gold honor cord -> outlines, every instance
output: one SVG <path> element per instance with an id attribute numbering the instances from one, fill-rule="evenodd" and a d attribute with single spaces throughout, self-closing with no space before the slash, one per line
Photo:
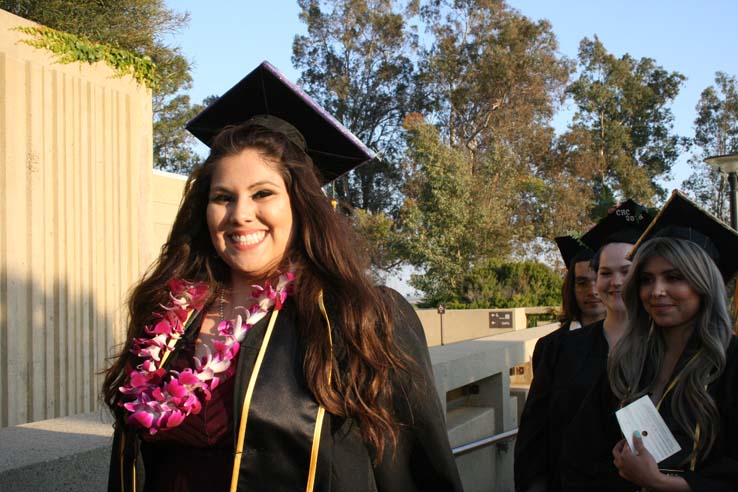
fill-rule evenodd
<path id="1" fill-rule="evenodd" d="M 700 350 L 692 356 L 679 373 L 670 383 L 656 405 L 656 409 L 659 410 L 662 403 L 666 397 L 674 388 L 680 379 L 682 371 L 694 361 L 702 351 Z M 696 423 L 693 445 L 693 450 L 694 454 L 690 462 L 690 471 L 694 471 L 696 466 L 696 459 L 697 457 L 696 452 L 700 435 L 700 428 L 699 423 Z M 707 390 L 707 386 L 705 386 L 705 390 Z"/>
<path id="2" fill-rule="evenodd" d="M 119 448 L 120 466 L 120 486 L 121 492 L 125 492 L 125 472 L 124 461 L 125 439 L 125 432 L 121 430 L 121 439 Z"/>
<path id="3" fill-rule="evenodd" d="M 246 392 L 244 397 L 235 454 L 230 488 L 230 492 L 236 492 L 238 484 L 238 480 L 245 436 L 248 413 L 256 382 L 266 351 L 279 311 L 275 309 L 272 313 L 265 336 L 256 360 L 254 368 L 250 377 Z"/>
<path id="4" fill-rule="evenodd" d="M 314 488 L 316 470 L 320 444 L 320 439 L 325 411 L 324 405 L 319 405 L 314 432 L 310 460 L 308 479 L 306 488 L 306 492 L 312 492 Z M 318 301 L 321 312 L 326 322 L 327 327 L 330 352 L 330 358 L 328 362 L 328 384 L 330 387 L 332 376 L 332 367 L 333 351 L 331 329 L 330 322 L 325 307 L 323 299 L 323 291 L 319 292 Z"/>
<path id="5" fill-rule="evenodd" d="M 692 458 L 690 462 L 690 471 L 694 471 L 696 466 L 697 455 L 696 450 L 697 452 L 697 446 L 700 436 L 700 426 L 697 422 L 695 429 L 695 434 L 693 448 L 694 453 Z"/>
<path id="6" fill-rule="evenodd" d="M 136 490 L 136 465 L 137 461 L 135 457 L 134 457 L 132 469 L 132 491 L 135 492 Z"/>
<path id="7" fill-rule="evenodd" d="M 237 488 L 243 449 L 248 412 L 256 381 L 276 319 L 278 311 L 275 310 L 272 315 L 250 379 L 244 399 L 242 410 L 233 469 L 230 492 L 236 492 Z M 325 412 L 325 407 L 319 405 L 311 450 L 310 463 L 306 491 L 313 492 L 315 479 L 320 443 L 320 438 Z M 318 300 L 321 311 L 326 321 L 331 357 L 329 364 L 329 371 L 328 382 L 331 383 L 333 349 L 330 322 L 323 301 L 322 291 Z"/>
<path id="8" fill-rule="evenodd" d="M 121 431 L 121 439 L 119 449 L 119 456 L 120 478 L 120 486 L 121 492 L 125 492 L 125 450 L 126 442 L 125 431 Z M 133 461 L 133 465 L 131 468 L 131 490 L 134 492 L 136 491 L 136 459 L 135 455 Z"/>

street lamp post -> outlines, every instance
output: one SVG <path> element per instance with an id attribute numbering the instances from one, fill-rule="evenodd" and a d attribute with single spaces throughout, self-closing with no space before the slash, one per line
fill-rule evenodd
<path id="1" fill-rule="evenodd" d="M 730 224 L 733 229 L 738 230 L 738 213 L 736 209 L 736 192 L 738 165 L 738 153 L 731 153 L 733 154 L 720 155 L 708 157 L 705 162 L 715 169 L 728 174 L 729 187 L 730 193 Z"/>

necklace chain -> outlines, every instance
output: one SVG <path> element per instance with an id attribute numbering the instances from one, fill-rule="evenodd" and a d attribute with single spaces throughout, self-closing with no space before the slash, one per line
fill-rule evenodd
<path id="1" fill-rule="evenodd" d="M 221 290 L 219 297 L 219 313 L 220 321 L 224 321 L 225 318 L 224 313 L 224 309 L 225 299 L 224 292 Z"/>

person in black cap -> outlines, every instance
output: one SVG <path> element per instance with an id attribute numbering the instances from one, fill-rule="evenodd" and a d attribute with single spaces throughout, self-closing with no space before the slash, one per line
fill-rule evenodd
<path id="1" fill-rule="evenodd" d="M 188 124 L 188 128 L 211 147 L 207 160 L 190 175 L 175 223 L 157 262 L 131 293 L 128 341 L 105 377 L 104 396 L 116 419 L 108 490 L 135 491 L 135 463 L 139 446 L 145 468 L 145 491 L 274 491 L 278 490 L 363 491 L 461 490 L 460 480 L 450 448 L 442 408 L 435 390 L 423 328 L 411 306 L 396 292 L 372 286 L 346 220 L 335 212 L 320 186 L 374 156 L 370 151 L 266 62 Z"/>
<path id="2" fill-rule="evenodd" d="M 580 455 L 600 456 L 600 463 L 580 474 L 579 490 L 591 490 L 608 477 L 622 477 L 631 483 L 609 479 L 610 490 L 718 491 L 738 489 L 738 451 L 735 445 L 738 429 L 735 418 L 738 410 L 738 348 L 728 310 L 725 283 L 733 277 L 738 267 L 735 252 L 738 248 L 738 235 L 676 190 L 631 252 L 633 263 L 623 293 L 629 316 L 627 329 L 610 356 L 607 376 L 586 400 L 588 418 L 583 419 L 570 432 L 578 436 L 600 428 L 596 440 L 590 432 L 587 447 L 580 449 Z M 613 411 L 644 396 L 650 397 L 681 448 L 677 453 L 657 463 L 642 443 L 648 436 L 634 435 L 635 451 L 623 441 Z M 615 466 L 607 465 L 609 450 Z"/>
<path id="3" fill-rule="evenodd" d="M 581 237 L 580 243 L 596 253 L 592 259 L 597 278 L 596 284 L 599 296 L 606 308 L 606 318 L 597 320 L 578 330 L 555 333 L 541 339 L 544 344 L 521 418 L 515 453 L 515 486 L 517 492 L 550 491 L 562 491 L 560 458 L 564 430 L 572 419 L 589 390 L 600 375 L 605 373 L 608 350 L 608 334 L 611 328 L 619 329 L 624 319 L 624 308 L 619 297 L 619 290 L 630 263 L 625 256 L 652 218 L 644 208 L 628 199 Z M 607 325 L 609 319 L 612 325 Z"/>
<path id="4" fill-rule="evenodd" d="M 605 310 L 596 288 L 596 274 L 592 267 L 591 261 L 593 257 L 593 251 L 579 240 L 571 236 L 562 236 L 554 238 L 567 268 L 567 272 L 562 287 L 562 313 L 560 320 L 562 324 L 561 329 L 566 330 L 574 330 L 590 324 L 604 317 Z"/>
<path id="5" fill-rule="evenodd" d="M 559 318 L 560 328 L 537 341 L 531 360 L 534 373 L 544 353 L 550 345 L 555 345 L 557 337 L 568 331 L 579 329 L 603 318 L 605 314 L 605 309 L 600 299 L 596 287 L 596 274 L 592 268 L 591 262 L 593 254 L 590 248 L 572 236 L 558 236 L 555 240 L 567 269 L 562 288 L 562 308 Z"/>
<path id="6" fill-rule="evenodd" d="M 551 389 L 556 384 L 553 379 L 556 369 L 561 340 L 569 331 L 578 329 L 602 319 L 605 313 L 604 308 L 596 288 L 596 275 L 591 265 L 593 254 L 591 250 L 579 240 L 571 236 L 559 236 L 554 239 L 568 268 L 562 287 L 562 311 L 560 328 L 538 340 L 531 359 L 535 384 L 531 386 L 522 414 L 516 441 L 514 467 L 516 490 L 520 491 L 549 490 L 548 482 L 554 480 L 555 468 L 548 465 L 553 459 L 548 455 L 555 452 L 556 446 L 552 446 L 549 437 Z"/>

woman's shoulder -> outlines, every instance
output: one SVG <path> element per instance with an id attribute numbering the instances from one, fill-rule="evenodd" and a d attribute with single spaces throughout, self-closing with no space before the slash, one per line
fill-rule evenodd
<path id="1" fill-rule="evenodd" d="M 568 332 L 566 336 L 561 339 L 562 350 L 569 351 L 590 350 L 595 347 L 606 341 L 603 334 L 603 319 L 573 331 Z"/>
<path id="2" fill-rule="evenodd" d="M 731 358 L 735 359 L 738 358 L 738 337 L 734 333 L 730 337 L 727 349 L 726 350 L 726 358 Z"/>
<path id="3" fill-rule="evenodd" d="M 717 379 L 710 384 L 711 392 L 713 392 L 720 404 L 731 408 L 731 412 L 738 407 L 738 337 L 731 335 L 725 354 L 725 365 L 723 370 Z"/>
<path id="4" fill-rule="evenodd" d="M 380 295 L 379 296 L 381 300 L 385 303 L 385 306 L 393 319 L 399 318 L 407 320 L 420 322 L 414 307 L 410 303 L 401 293 L 389 287 L 381 285 L 376 287 Z"/>
<path id="5" fill-rule="evenodd" d="M 415 309 L 403 295 L 397 291 L 389 287 L 383 286 L 378 286 L 380 297 L 385 303 L 393 325 L 393 333 L 403 345 L 407 344 L 414 345 L 419 344 L 426 348 L 427 344 L 425 333 L 421 322 L 417 314 Z"/>
<path id="6" fill-rule="evenodd" d="M 413 309 L 411 304 L 407 300 L 401 293 L 394 289 L 385 285 L 379 285 L 375 287 L 378 291 L 383 299 L 391 304 L 395 304 L 399 307 L 408 307 L 411 309 Z"/>
<path id="7" fill-rule="evenodd" d="M 735 335 L 731 335 L 729 341 L 725 354 L 726 365 L 723 374 L 733 378 L 738 378 L 738 336 Z"/>

